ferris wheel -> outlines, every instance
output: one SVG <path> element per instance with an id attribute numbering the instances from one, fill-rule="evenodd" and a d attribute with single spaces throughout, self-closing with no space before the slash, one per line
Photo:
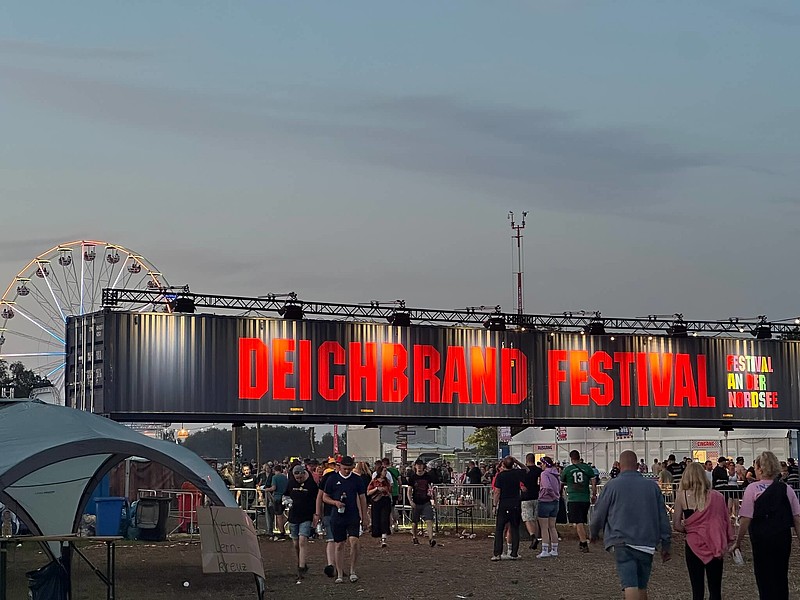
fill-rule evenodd
<path id="1" fill-rule="evenodd" d="M 0 358 L 10 363 L 19 361 L 63 392 L 64 378 L 66 321 L 69 316 L 81 315 L 101 310 L 102 289 L 114 287 L 132 289 L 162 289 L 168 286 L 162 274 L 143 256 L 120 245 L 102 241 L 79 240 L 58 245 L 32 259 L 12 280 L 0 299 Z M 116 306 L 116 310 L 131 310 L 132 306 Z"/>

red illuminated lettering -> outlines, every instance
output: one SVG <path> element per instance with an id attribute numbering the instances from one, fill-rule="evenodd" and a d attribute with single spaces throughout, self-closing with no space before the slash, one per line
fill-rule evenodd
<path id="1" fill-rule="evenodd" d="M 414 377 L 414 403 L 425 403 L 425 384 L 428 383 L 429 391 L 429 399 L 430 403 L 440 403 L 440 380 L 437 374 L 440 368 L 441 363 L 440 354 L 437 349 L 430 345 L 413 345 Z"/>
<path id="2" fill-rule="evenodd" d="M 716 407 L 716 398 L 708 395 L 706 360 L 706 356 L 701 354 L 697 356 L 697 370 L 698 392 L 698 405 L 701 407 Z"/>
<path id="3" fill-rule="evenodd" d="M 570 390 L 571 404 L 578 406 L 589 406 L 589 397 L 588 393 L 583 391 L 584 384 L 588 383 L 588 372 L 584 365 L 588 363 L 588 351 L 581 350 L 577 351 L 572 351 L 569 353 L 570 377 Z"/>
<path id="4" fill-rule="evenodd" d="M 256 338 L 239 338 L 239 398 L 249 400 L 257 400 L 263 397 L 268 391 L 268 350 L 264 342 Z"/>
<path id="5" fill-rule="evenodd" d="M 657 353 L 649 353 L 649 357 L 654 403 L 655 407 L 666 407 L 670 405 L 670 397 L 672 381 L 672 363 L 673 353 L 667 353 L 661 354 Z"/>
<path id="6" fill-rule="evenodd" d="M 471 360 L 470 362 L 471 370 L 472 404 L 481 404 L 485 395 L 487 404 L 497 404 L 496 348 L 488 346 L 485 350 L 486 356 L 480 347 L 472 347 L 470 351 Z"/>
<path id="7" fill-rule="evenodd" d="M 590 398 L 596 404 L 600 406 L 605 406 L 611 403 L 613 399 L 613 381 L 610 375 L 604 371 L 613 368 L 613 361 L 611 357 L 608 353 L 601 351 L 593 353 L 589 361 L 589 369 L 591 378 L 595 381 L 598 387 L 591 387 L 589 391 Z"/>
<path id="8" fill-rule="evenodd" d="M 561 368 L 561 364 L 567 361 L 567 350 L 548 350 L 548 397 L 549 405 L 556 406 L 560 404 L 560 384 L 566 382 L 567 376 L 566 370 Z"/>
<path id="9" fill-rule="evenodd" d="M 295 400 L 295 389 L 286 385 L 286 377 L 294 374 L 294 363 L 287 358 L 287 352 L 294 352 L 295 348 L 295 339 L 274 338 L 272 341 L 273 385 L 274 389 L 273 396 L 274 400 Z"/>
<path id="10" fill-rule="evenodd" d="M 377 402 L 378 387 L 377 382 L 377 344 L 373 342 L 361 343 L 353 342 L 349 344 L 349 368 L 350 402 L 361 402 L 362 398 L 368 402 Z M 362 379 L 365 383 L 365 392 L 362 396 Z M 362 361 L 362 345 L 364 357 Z"/>
<path id="11" fill-rule="evenodd" d="M 457 346 L 448 348 L 445 367 L 444 384 L 441 401 L 443 403 L 452 403 L 453 396 L 457 394 L 459 403 L 470 403 L 469 395 L 468 382 L 464 348 Z"/>
<path id="12" fill-rule="evenodd" d="M 528 382 L 527 375 L 528 371 L 527 362 L 527 357 L 519 349 L 513 348 L 502 348 L 501 353 L 501 371 L 502 375 L 501 404 L 506 405 L 514 405 L 519 404 L 528 397 Z M 514 376 L 512 379 L 512 371 Z"/>
<path id="13" fill-rule="evenodd" d="M 384 402 L 402 402 L 408 394 L 409 385 L 407 376 L 405 372 L 408 365 L 407 351 L 402 344 L 382 344 L 382 373 L 381 377 L 382 385 L 382 398 Z"/>
<path id="14" fill-rule="evenodd" d="M 647 366 L 647 353 L 640 352 L 636 353 L 635 368 L 637 389 L 638 405 L 641 407 L 649 405 L 648 375 Z"/>
<path id="15" fill-rule="evenodd" d="M 318 351 L 318 391 L 322 398 L 328 401 L 337 401 L 344 395 L 346 387 L 346 379 L 344 375 L 334 375 L 331 383 L 330 368 L 331 364 L 338 365 L 345 365 L 346 352 L 338 342 L 327 341 L 320 344 Z"/>
<path id="16" fill-rule="evenodd" d="M 621 406 L 631 406 L 630 389 L 630 366 L 635 360 L 633 352 L 616 352 L 614 355 L 614 361 L 619 364 L 620 386 L 620 402 Z"/>
<path id="17" fill-rule="evenodd" d="M 674 406 L 683 406 L 684 398 L 688 406 L 693 407 L 697 407 L 697 397 L 690 359 L 690 355 L 686 354 L 675 354 L 675 391 Z"/>
<path id="18" fill-rule="evenodd" d="M 311 369 L 311 340 L 300 340 L 298 343 L 299 348 L 298 355 L 298 372 L 299 394 L 299 400 L 304 401 L 311 401 L 312 382 Z"/>

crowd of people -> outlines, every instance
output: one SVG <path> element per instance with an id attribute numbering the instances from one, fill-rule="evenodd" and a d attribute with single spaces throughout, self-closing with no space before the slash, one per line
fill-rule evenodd
<path id="1" fill-rule="evenodd" d="M 561 511 L 578 536 L 577 552 L 587 553 L 603 532 L 603 547 L 613 552 L 626 599 L 645 598 L 654 554 L 660 553 L 664 561 L 670 560 L 673 530 L 684 534 L 686 566 L 693 599 L 722 598 L 723 566 L 726 556 L 742 562 L 741 546 L 744 536 L 749 534 L 755 578 L 761 599 L 780 600 L 788 597 L 788 572 L 792 527 L 800 538 L 800 503 L 797 496 L 798 468 L 793 458 L 781 463 L 772 452 L 763 452 L 746 468 L 743 457 L 698 463 L 687 457 L 679 462 L 673 454 L 649 467 L 631 451 L 624 451 L 614 465 L 600 491 L 600 472 L 573 449 L 565 466 L 546 456 L 539 459 L 528 453 L 524 463 L 509 455 L 494 466 L 471 461 L 457 474 L 444 462 L 436 474 L 421 460 L 401 469 L 385 458 L 371 465 L 345 457 L 264 463 L 258 471 L 255 465 L 244 464 L 237 476 L 226 466 L 221 473 L 244 510 L 265 515 L 267 535 L 277 540 L 292 538 L 297 561 L 299 583 L 308 570 L 308 540 L 315 537 L 326 541 L 326 564 L 323 571 L 337 583 L 356 582 L 361 536 L 366 532 L 386 549 L 389 537 L 397 528 L 396 505 L 411 506 L 412 544 L 420 544 L 420 525 L 424 523 L 428 546 L 435 547 L 437 542 L 434 527 L 435 485 L 442 482 L 490 485 L 496 520 L 491 561 L 520 559 L 520 529 L 527 531 L 536 559 L 558 559 L 560 537 L 555 525 Z"/>
<path id="2" fill-rule="evenodd" d="M 671 559 L 673 530 L 685 534 L 685 559 L 693 600 L 704 600 L 707 586 L 710 600 L 722 599 L 723 563 L 727 555 L 742 564 L 741 541 L 749 533 L 755 579 L 761 600 L 788 600 L 788 575 L 792 528 L 800 539 L 800 502 L 793 486 L 798 471 L 792 458 L 781 464 L 772 452 L 762 452 L 747 470 L 742 459 L 719 458 L 716 469 L 688 459 L 678 462 L 671 454 L 663 465 L 653 464 L 659 476 L 666 471 L 673 504 L 667 508 L 663 477 L 657 486 L 647 474 L 647 466 L 631 451 L 622 452 L 599 496 L 596 471 L 581 459 L 579 451 L 570 452 L 570 465 L 562 467 L 546 456 L 537 462 L 532 454 L 527 455 L 525 466 L 511 456 L 503 460 L 493 484 L 497 518 L 492 560 L 519 559 L 519 523 L 524 522 L 534 550 L 541 541 L 542 548 L 536 558 L 558 558 L 559 540 L 555 525 L 559 502 L 565 495 L 569 522 L 577 529 L 579 553 L 589 552 L 589 541 L 599 541 L 601 533 L 603 546 L 614 554 L 625 600 L 645 599 L 654 556 L 658 551 L 665 562 Z M 508 541 L 507 553 L 501 555 L 504 538 Z M 737 506 L 731 513 L 731 501 Z"/>

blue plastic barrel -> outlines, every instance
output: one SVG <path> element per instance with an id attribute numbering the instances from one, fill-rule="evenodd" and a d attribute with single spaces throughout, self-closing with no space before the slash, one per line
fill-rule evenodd
<path id="1" fill-rule="evenodd" d="M 124 497 L 102 497 L 95 499 L 96 513 L 96 521 L 95 530 L 97 536 L 118 536 L 121 528 L 122 510 L 126 500 Z"/>

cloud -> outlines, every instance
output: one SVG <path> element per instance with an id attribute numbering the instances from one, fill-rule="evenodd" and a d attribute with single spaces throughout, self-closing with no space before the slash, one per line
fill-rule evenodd
<path id="1" fill-rule="evenodd" d="M 722 158 L 678 149 L 657 139 L 652 133 L 631 127 L 588 127 L 580 123 L 580 114 L 556 109 L 474 104 L 449 96 L 410 96 L 395 98 L 329 94 L 324 90 L 298 89 L 258 97 L 217 95 L 105 81 L 0 65 L 0 76 L 25 97 L 62 111 L 164 134 L 199 137 L 236 146 L 265 150 L 278 144 L 302 145 L 311 152 L 338 161 L 367 163 L 426 174 L 454 181 L 457 185 L 486 190 L 488 196 L 516 197 L 522 194 L 533 199 L 535 206 L 564 211 L 637 213 L 661 220 L 657 206 L 673 181 L 691 169 L 724 165 Z"/>
<path id="2" fill-rule="evenodd" d="M 6 56 L 11 55 L 38 58 L 76 60 L 137 60 L 149 56 L 145 52 L 115 48 L 95 48 L 64 46 L 26 40 L 8 39 L 0 38 L 0 55 Z"/>

